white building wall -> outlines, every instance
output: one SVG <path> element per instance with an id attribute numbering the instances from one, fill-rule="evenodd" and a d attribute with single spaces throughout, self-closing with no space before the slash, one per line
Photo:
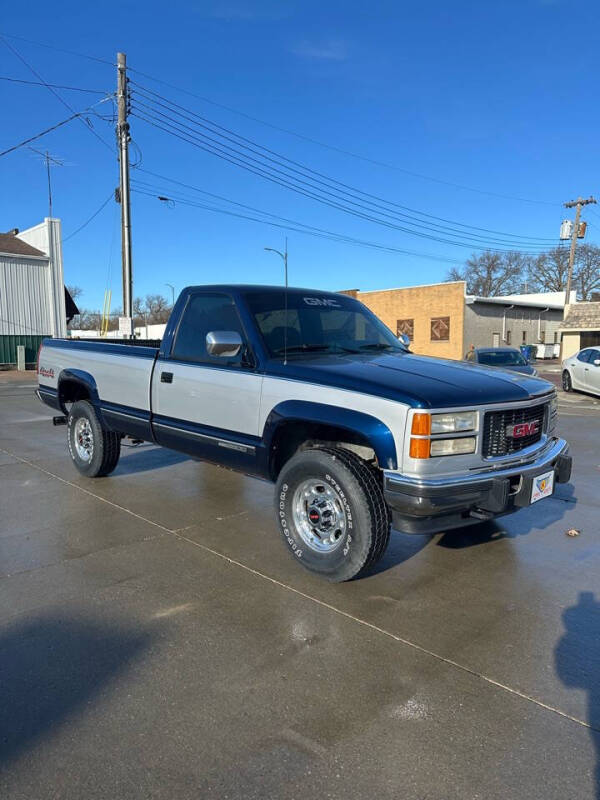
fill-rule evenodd
<path id="1" fill-rule="evenodd" d="M 62 254 L 62 243 L 61 220 L 52 218 L 45 218 L 43 222 L 29 229 L 19 232 L 18 237 L 49 256 L 49 267 L 46 272 L 47 288 L 47 306 L 50 322 L 50 329 L 43 332 L 56 337 L 66 337 L 66 315 L 64 289 L 64 278 Z"/>
<path id="2" fill-rule="evenodd" d="M 50 272 L 47 258 L 28 256 L 0 255 L 0 335 L 50 335 L 54 329 L 54 323 L 49 301 L 48 277 Z"/>

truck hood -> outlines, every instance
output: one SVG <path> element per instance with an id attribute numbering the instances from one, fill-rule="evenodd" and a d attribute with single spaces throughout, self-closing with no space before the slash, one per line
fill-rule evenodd
<path id="1" fill-rule="evenodd" d="M 365 355 L 333 355 L 290 358 L 286 366 L 280 361 L 270 361 L 267 370 L 268 375 L 302 381 L 379 396 L 421 408 L 444 408 L 525 401 L 546 395 L 554 390 L 553 384 L 538 378 L 480 365 L 403 353 L 382 353 Z"/>

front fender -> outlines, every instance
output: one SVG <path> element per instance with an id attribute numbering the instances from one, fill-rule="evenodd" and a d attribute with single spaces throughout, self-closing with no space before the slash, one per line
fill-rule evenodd
<path id="1" fill-rule="evenodd" d="M 308 401 L 290 400 L 278 404 L 271 411 L 265 423 L 263 434 L 263 440 L 266 452 L 270 452 L 273 439 L 278 427 L 289 422 L 302 422 L 332 425 L 354 433 L 360 434 L 374 451 L 382 469 L 397 470 L 397 459 L 396 448 L 392 432 L 382 421 L 371 415 L 350 409 Z"/>

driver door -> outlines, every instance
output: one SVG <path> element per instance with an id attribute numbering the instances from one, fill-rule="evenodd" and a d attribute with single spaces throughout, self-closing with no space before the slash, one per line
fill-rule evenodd
<path id="1" fill-rule="evenodd" d="M 189 295 L 169 355 L 158 360 L 155 367 L 152 388 L 153 427 L 158 444 L 252 473 L 256 461 L 259 438 L 259 409 L 262 379 L 253 365 L 247 337 L 232 298 L 222 293 L 199 292 Z M 241 351 L 234 357 L 211 356 L 207 351 L 206 336 L 210 331 L 236 331 L 244 343 Z"/>

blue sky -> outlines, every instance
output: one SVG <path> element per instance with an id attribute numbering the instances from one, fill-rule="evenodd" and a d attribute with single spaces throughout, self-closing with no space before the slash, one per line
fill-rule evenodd
<path id="1" fill-rule="evenodd" d="M 4 9 L 1 32 L 114 62 L 116 51 L 126 51 L 130 67 L 239 112 L 389 166 L 382 166 L 317 145 L 132 73 L 133 79 L 180 105 L 295 161 L 377 197 L 450 221 L 522 236 L 554 239 L 565 213 L 560 203 L 581 194 L 599 193 L 597 143 L 600 112 L 595 97 L 597 46 L 600 12 L 597 2 L 581 1 L 575 13 L 567 0 L 520 0 L 516 2 L 313 2 L 256 1 L 75 3 L 68 0 L 53 8 L 36 1 Z M 364 290 L 442 280 L 450 264 L 432 257 L 463 262 L 474 249 L 432 241 L 344 213 L 257 177 L 133 118 L 134 161 L 142 157 L 141 167 L 265 211 L 347 236 L 425 255 L 390 253 L 289 232 L 290 283 L 330 289 L 356 287 Z M 280 282 L 281 264 L 264 246 L 283 248 L 285 230 L 135 193 L 132 210 L 135 295 L 169 291 L 166 281 L 177 286 L 215 282 Z M 65 238 L 86 221 L 118 185 L 116 156 L 76 120 L 32 144 L 62 159 L 66 165 L 52 170 L 55 215 L 62 218 Z M 101 307 L 105 286 L 113 286 L 113 306 L 120 304 L 120 242 L 117 207 L 111 200 L 90 224 L 64 243 L 66 281 L 83 287 L 82 306 Z M 25 147 L 0 159 L 0 230 L 29 227 L 47 215 L 46 177 L 40 157 Z M 67 109 L 44 87 L 0 81 L 4 110 L 0 151 L 70 115 Z M 114 67 L 9 37 L 10 44 L 48 82 L 112 92 L 117 81 Z M 0 75 L 36 81 L 27 67 L 0 41 Z M 103 96 L 62 90 L 58 93 L 78 111 Z M 110 123 L 92 115 L 94 130 L 113 146 L 114 134 Z M 132 177 L 158 185 L 162 193 L 188 192 L 134 170 Z M 590 241 L 599 241 L 600 210 L 588 214 Z M 110 101 L 95 107 L 102 116 L 113 113 Z"/>

